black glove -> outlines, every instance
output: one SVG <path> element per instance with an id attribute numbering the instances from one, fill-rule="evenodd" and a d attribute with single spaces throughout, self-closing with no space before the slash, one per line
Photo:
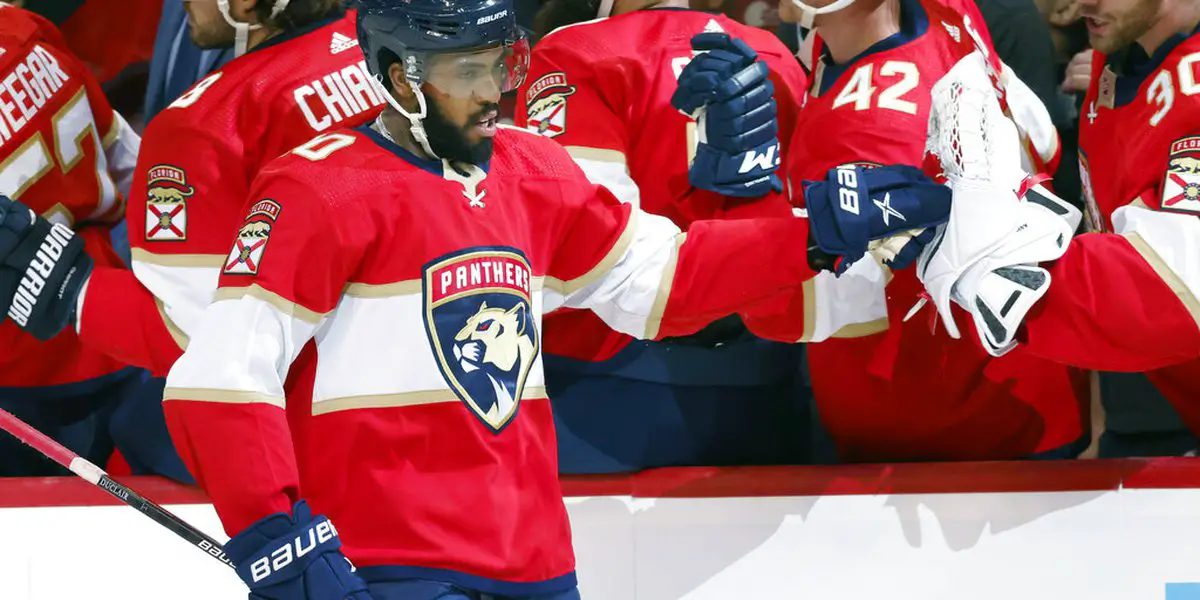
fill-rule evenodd
<path id="1" fill-rule="evenodd" d="M 72 321 L 78 296 L 93 266 L 93 261 L 84 251 L 84 242 L 67 226 L 51 223 L 20 202 L 0 194 L 0 306 L 7 306 L 7 315 L 22 329 L 43 341 L 53 338 Z"/>

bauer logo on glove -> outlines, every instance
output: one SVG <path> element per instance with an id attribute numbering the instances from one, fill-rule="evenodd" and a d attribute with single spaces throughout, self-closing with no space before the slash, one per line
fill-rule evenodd
<path id="1" fill-rule="evenodd" d="M 945 222 L 949 215 L 951 194 L 948 188 L 931 180 L 915 167 L 900 165 L 875 168 L 858 164 L 848 164 L 830 170 L 825 181 L 805 182 L 805 198 L 810 222 L 809 263 L 816 270 L 831 270 L 840 274 L 869 251 L 877 253 L 883 262 L 894 269 L 904 268 L 913 262 L 933 234 L 932 227 Z"/>

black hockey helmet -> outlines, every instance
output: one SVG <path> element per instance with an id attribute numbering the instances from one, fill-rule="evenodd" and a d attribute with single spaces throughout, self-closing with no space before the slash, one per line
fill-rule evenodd
<path id="1" fill-rule="evenodd" d="M 502 92 L 514 90 L 523 82 L 529 62 L 529 42 L 517 23 L 513 0 L 359 0 L 357 22 L 359 41 L 369 69 L 382 83 L 387 81 L 387 69 L 394 60 L 400 60 L 410 81 L 424 83 L 429 79 L 429 59 L 433 54 L 452 53 L 456 54 L 497 47 L 505 47 L 505 67 L 499 82 Z"/>

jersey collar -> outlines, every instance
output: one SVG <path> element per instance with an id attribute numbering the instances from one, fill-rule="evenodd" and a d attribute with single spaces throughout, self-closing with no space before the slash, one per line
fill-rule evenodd
<path id="1" fill-rule="evenodd" d="M 419 157 L 411 152 L 388 139 L 372 128 L 368 123 L 354 128 L 358 132 L 366 136 L 381 148 L 391 153 L 401 159 L 419 168 L 439 177 L 445 177 L 444 167 L 445 163 L 440 160 L 433 160 Z M 478 166 L 485 172 L 489 171 L 490 161 Z"/>
<path id="2" fill-rule="evenodd" d="M 346 14 L 344 9 L 339 8 L 330 13 L 326 18 L 296 29 L 285 30 L 250 49 L 247 54 L 282 44 L 322 28 L 344 18 Z"/>
<path id="3" fill-rule="evenodd" d="M 1190 32 L 1177 34 L 1167 39 L 1152 55 L 1148 55 L 1140 45 L 1135 43 L 1124 49 L 1106 57 L 1105 65 L 1117 74 L 1113 98 L 1115 106 L 1126 105 L 1135 99 L 1144 80 L 1158 69 L 1170 53 L 1183 42 L 1200 32 L 1200 24 Z"/>
<path id="4" fill-rule="evenodd" d="M 840 64 L 834 62 L 827 47 L 822 48 L 822 61 L 824 65 L 824 72 L 821 78 L 818 94 L 823 95 L 828 92 L 843 74 L 864 59 L 874 54 L 900 47 L 920 37 L 928 30 L 929 22 L 928 14 L 919 0 L 900 0 L 900 31 L 874 44 L 847 62 Z"/>

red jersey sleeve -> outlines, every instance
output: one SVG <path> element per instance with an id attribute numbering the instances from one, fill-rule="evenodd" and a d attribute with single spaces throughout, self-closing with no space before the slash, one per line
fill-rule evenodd
<path id="1" fill-rule="evenodd" d="M 591 309 L 613 329 L 645 340 L 693 334 L 715 320 L 738 313 L 753 333 L 763 338 L 789 342 L 829 337 L 845 327 L 876 322 L 886 313 L 881 295 L 848 293 L 856 286 L 883 291 L 883 272 L 817 280 L 807 263 L 805 244 L 808 222 L 802 219 L 753 219 L 697 222 L 684 234 L 667 219 L 638 211 L 620 203 L 603 187 L 578 184 L 571 195 L 578 199 L 571 221 L 550 270 L 551 279 L 559 282 L 564 306 Z"/>
<path id="2" fill-rule="evenodd" d="M 336 306 L 354 264 L 346 237 L 336 234 L 335 216 L 309 186 L 282 175 L 267 174 L 255 187 L 245 220 L 228 255 L 214 303 L 208 309 L 186 352 L 171 370 L 165 394 L 165 410 L 172 437 L 187 466 L 213 500 L 227 532 L 232 536 L 265 515 L 288 510 L 301 495 L 292 439 L 285 414 L 285 385 L 292 363 L 326 317 Z"/>
<path id="3" fill-rule="evenodd" d="M 209 302 L 247 191 L 244 170 L 233 138 L 203 128 L 203 114 L 195 113 L 197 121 L 161 114 L 147 132 L 138 161 L 126 213 L 134 272 L 96 268 L 83 297 L 78 328 L 83 341 L 129 364 L 146 367 L 157 373 L 164 374 L 179 355 Z"/>

